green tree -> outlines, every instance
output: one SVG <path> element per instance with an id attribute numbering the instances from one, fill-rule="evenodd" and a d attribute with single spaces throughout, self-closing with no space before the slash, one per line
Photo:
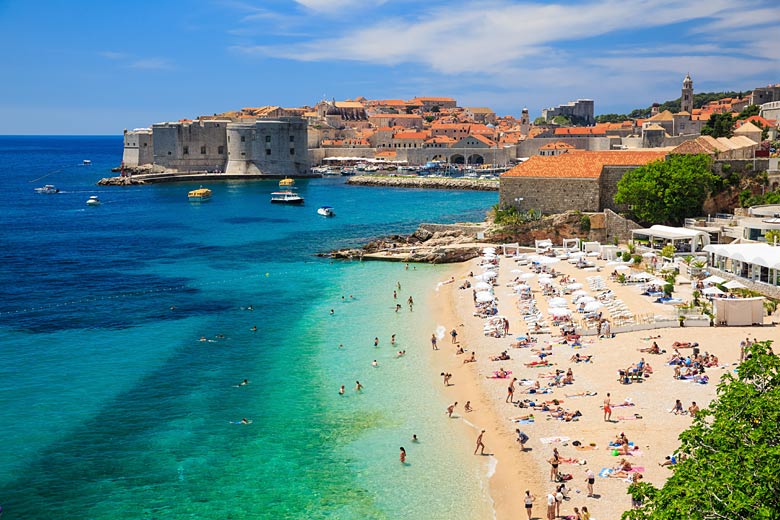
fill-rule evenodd
<path id="1" fill-rule="evenodd" d="M 749 105 L 742 110 L 736 119 L 739 120 L 746 119 L 750 117 L 755 115 L 759 115 L 760 111 L 760 106 L 753 104 L 754 105 Z"/>
<path id="2" fill-rule="evenodd" d="M 767 230 L 765 234 L 765 237 L 768 244 L 773 245 L 774 245 L 775 241 L 779 244 L 780 244 L 780 230 Z"/>
<path id="3" fill-rule="evenodd" d="M 633 497 L 644 501 L 642 507 L 623 513 L 622 520 L 704 520 L 717 519 L 740 520 L 777 518 L 780 504 L 780 431 L 777 426 L 780 422 L 780 358 L 771 351 L 771 341 L 754 343 L 749 349 L 747 359 L 738 366 L 737 374 L 726 373 L 718 386 L 716 399 L 706 408 L 697 413 L 690 428 L 680 435 L 681 444 L 679 452 L 686 455 L 672 468 L 673 474 L 661 489 L 646 483 L 632 484 L 627 490 Z"/>
<path id="4" fill-rule="evenodd" d="M 662 248 L 661 253 L 662 256 L 668 258 L 674 258 L 675 248 L 672 244 L 667 244 Z"/>
<path id="5" fill-rule="evenodd" d="M 734 121 L 730 113 L 723 113 L 721 114 L 712 114 L 706 124 L 702 127 L 701 134 L 711 136 L 715 138 L 722 137 L 731 137 L 733 134 L 733 129 Z"/>
<path id="6" fill-rule="evenodd" d="M 534 118 L 533 124 L 536 125 L 543 125 L 547 123 L 547 122 L 545 118 L 540 116 L 535 119 Z"/>
<path id="7" fill-rule="evenodd" d="M 697 155 L 671 155 L 665 160 L 655 161 L 625 173 L 617 185 L 617 192 L 614 199 L 617 204 L 626 204 L 632 206 L 632 212 L 636 218 L 645 223 L 662 223 L 676 225 L 681 224 L 684 218 L 701 214 L 703 202 L 719 181 L 719 177 L 711 172 L 711 160 L 706 154 Z"/>
<path id="8" fill-rule="evenodd" d="M 553 118 L 552 122 L 557 125 L 567 126 L 572 124 L 572 120 L 562 115 L 558 115 Z"/>

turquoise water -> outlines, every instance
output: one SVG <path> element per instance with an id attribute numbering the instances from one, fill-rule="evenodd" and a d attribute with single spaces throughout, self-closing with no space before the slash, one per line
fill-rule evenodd
<path id="1" fill-rule="evenodd" d="M 360 243 L 380 234 L 412 231 L 418 222 L 480 219 L 497 194 L 349 187 L 340 178 L 298 182 L 305 207 L 280 207 L 267 202 L 275 182 L 212 184 L 214 200 L 199 205 L 186 202 L 187 184 L 100 189 L 93 183 L 121 158 L 121 138 L 0 138 L 0 226 L 0 422 L 4 449 L 0 453 L 0 498 L 5 518 L 442 518 L 452 514 L 476 519 L 490 515 L 489 499 L 481 492 L 483 467 L 467 456 L 473 441 L 446 421 L 426 343 L 434 324 L 425 312 L 425 299 L 444 270 L 427 265 L 406 272 L 401 265 L 331 261 L 313 257 L 313 252 Z M 411 293 L 417 302 L 414 312 L 394 313 L 392 291 L 399 280 L 403 302 Z M 32 189 L 45 183 L 58 185 L 60 195 L 38 195 Z M 338 217 L 320 218 L 314 210 L 324 204 L 335 206 Z M 91 193 L 100 195 L 102 206 L 87 209 L 84 202 Z M 399 465 L 398 446 L 407 448 L 409 465 Z M 356 379 L 366 387 L 359 396 L 353 389 Z M 249 425 L 229 424 L 244 417 L 254 421 Z M 397 334 L 398 347 L 388 345 L 392 333 Z M 395 359 L 398 349 L 407 349 L 406 357 Z M 77 166 L 88 157 L 93 167 Z M 412 432 L 423 442 L 411 445 Z M 249 386 L 234 386 L 247 377 Z"/>

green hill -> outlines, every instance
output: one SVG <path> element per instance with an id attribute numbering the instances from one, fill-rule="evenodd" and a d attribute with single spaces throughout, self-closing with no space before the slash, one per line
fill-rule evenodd
<path id="1" fill-rule="evenodd" d="M 645 118 L 650 117 L 652 106 L 646 108 L 636 109 L 627 114 L 602 114 L 595 117 L 596 123 L 611 122 L 618 122 L 630 119 Z M 727 91 L 729 92 L 720 92 L 698 93 L 694 94 L 694 108 L 700 108 L 708 102 L 729 97 L 742 97 L 744 92 Z M 680 111 L 681 98 L 664 102 L 659 107 L 659 112 L 668 110 L 674 113 Z"/>

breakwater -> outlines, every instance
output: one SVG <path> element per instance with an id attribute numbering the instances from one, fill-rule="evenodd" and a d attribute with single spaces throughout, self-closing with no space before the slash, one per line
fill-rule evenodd
<path id="1" fill-rule="evenodd" d="M 499 180 L 478 179 L 410 176 L 406 177 L 396 176 L 365 176 L 358 176 L 350 177 L 347 183 L 353 185 L 411 188 L 432 189 L 469 190 L 482 191 L 498 191 L 499 187 Z"/>

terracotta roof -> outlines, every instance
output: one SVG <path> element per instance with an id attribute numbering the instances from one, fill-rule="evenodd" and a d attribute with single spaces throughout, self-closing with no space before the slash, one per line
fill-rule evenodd
<path id="1" fill-rule="evenodd" d="M 557 150 L 570 149 L 574 149 L 577 147 L 564 142 L 558 141 L 556 142 L 548 143 L 539 148 L 541 150 Z"/>
<path id="2" fill-rule="evenodd" d="M 425 143 L 432 143 L 451 144 L 457 142 L 456 140 L 448 136 L 444 135 L 435 136 L 425 140 Z"/>
<path id="3" fill-rule="evenodd" d="M 658 130 L 665 131 L 665 129 L 659 125 L 654 123 L 653 123 L 644 127 L 644 130 Z"/>
<path id="4" fill-rule="evenodd" d="M 687 111 L 681 111 L 673 115 L 677 116 L 691 116 L 691 114 Z"/>
<path id="5" fill-rule="evenodd" d="M 574 151 L 569 153 L 556 156 L 533 156 L 524 162 L 501 175 L 501 177 L 567 178 L 584 178 L 599 179 L 604 166 L 641 166 L 653 161 L 664 159 L 666 152 L 652 151 L 603 151 L 599 152 L 581 151 Z"/>
<path id="6" fill-rule="evenodd" d="M 455 100 L 454 98 L 446 97 L 417 97 L 413 99 L 410 101 L 415 101 L 422 102 L 426 101 L 431 102 L 454 102 Z"/>
<path id="7" fill-rule="evenodd" d="M 474 135 L 470 135 L 467 137 L 472 137 L 479 141 L 480 141 L 489 146 L 492 147 L 496 146 L 496 143 L 492 140 L 488 138 L 483 135 L 477 134 L 472 134 Z"/>
<path id="8" fill-rule="evenodd" d="M 406 106 L 407 102 L 403 100 L 397 99 L 392 99 L 390 100 L 379 100 L 375 101 L 376 104 L 380 106 Z"/>
<path id="9" fill-rule="evenodd" d="M 429 136 L 427 132 L 399 132 L 392 137 L 395 139 L 425 139 Z"/>
<path id="10" fill-rule="evenodd" d="M 466 110 L 470 111 L 471 113 L 478 114 L 476 113 L 485 114 L 492 114 L 495 112 L 491 109 L 486 107 L 466 107 Z"/>
<path id="11" fill-rule="evenodd" d="M 603 127 L 566 127 L 564 128 L 556 128 L 554 132 L 555 136 L 562 135 L 581 136 L 594 135 L 604 135 L 607 129 Z"/>
<path id="12" fill-rule="evenodd" d="M 644 122 L 652 121 L 650 122 L 669 121 L 673 121 L 673 115 L 668 109 L 663 111 L 648 119 Z"/>
<path id="13" fill-rule="evenodd" d="M 359 102 L 351 101 L 342 101 L 340 102 L 338 101 L 334 103 L 337 108 L 364 108 L 363 104 Z"/>

